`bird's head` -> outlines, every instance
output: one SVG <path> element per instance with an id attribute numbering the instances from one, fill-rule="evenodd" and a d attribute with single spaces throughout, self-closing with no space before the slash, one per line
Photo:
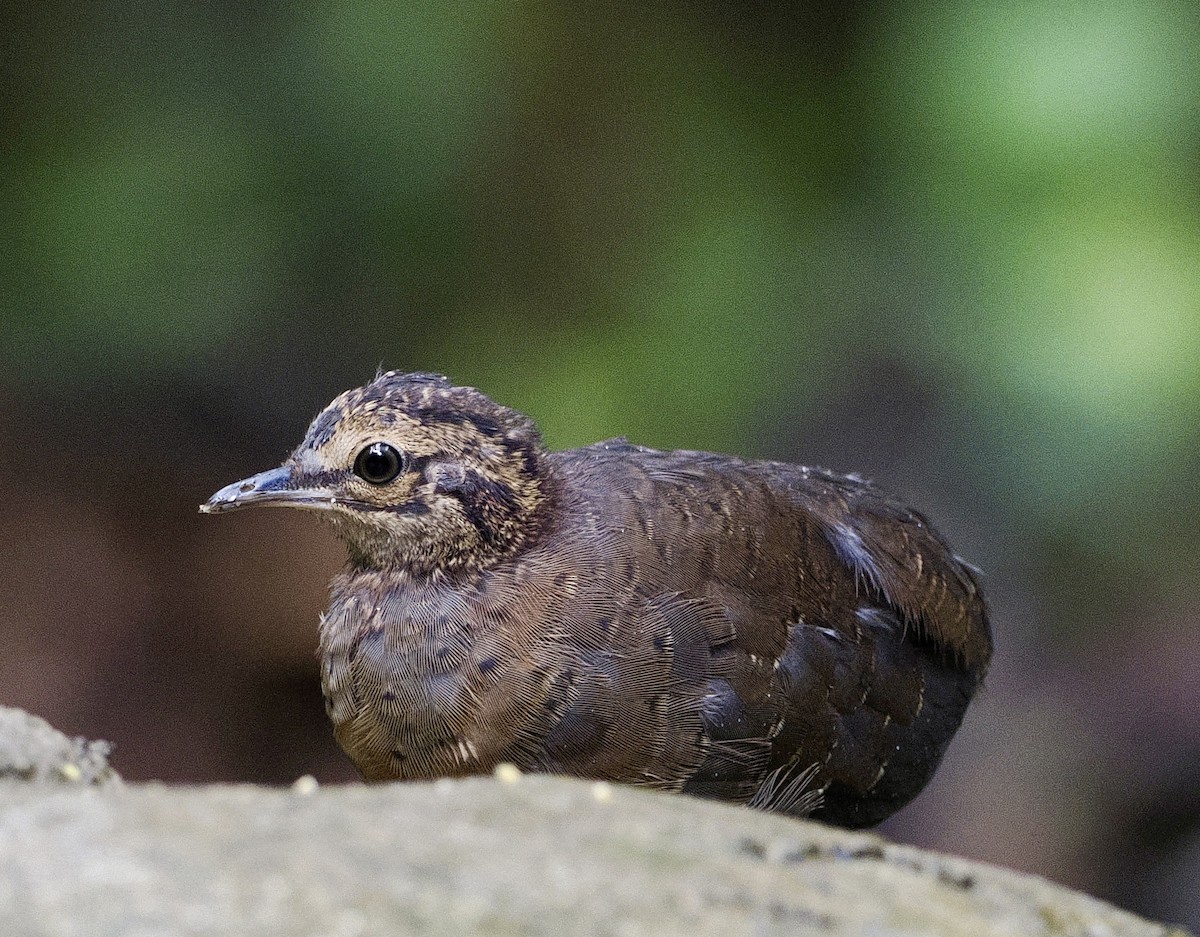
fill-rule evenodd
<path id="1" fill-rule="evenodd" d="M 294 507 L 313 511 L 331 523 L 348 548 L 353 564 L 377 568 L 406 568 L 415 572 L 449 571 L 485 566 L 523 546 L 536 534 L 548 495 L 540 434 L 529 418 L 499 405 L 474 388 L 454 386 L 440 375 L 387 372 L 363 387 L 343 393 L 315 418 L 301 444 L 281 466 L 221 488 L 200 509 L 215 514 L 250 506 Z"/>

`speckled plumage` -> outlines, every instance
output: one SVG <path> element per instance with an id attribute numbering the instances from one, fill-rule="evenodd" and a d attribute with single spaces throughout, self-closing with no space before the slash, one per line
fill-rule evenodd
<path id="1" fill-rule="evenodd" d="M 322 684 L 338 741 L 368 780 L 417 779 L 488 772 L 503 761 L 531 770 L 599 778 L 738 801 L 851 826 L 873 825 L 914 797 L 935 769 L 985 671 L 992 651 L 986 612 L 973 574 L 920 515 L 888 499 L 860 479 L 796 465 L 685 451 L 660 452 L 615 440 L 565 452 L 545 453 L 532 422 L 470 388 L 457 388 L 438 376 L 388 373 L 332 402 L 282 468 L 224 488 L 205 507 L 212 512 L 254 503 L 309 507 L 334 523 L 352 558 L 336 579 L 321 627 Z M 403 469 L 394 480 L 374 486 L 355 474 L 355 456 L 379 441 L 401 453 Z"/>

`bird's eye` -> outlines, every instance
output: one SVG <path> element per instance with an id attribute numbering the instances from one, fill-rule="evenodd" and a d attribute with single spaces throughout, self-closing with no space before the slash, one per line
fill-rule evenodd
<path id="1" fill-rule="evenodd" d="M 371 484 L 382 485 L 393 481 L 403 470 L 403 459 L 400 453 L 391 445 L 381 442 L 376 442 L 361 450 L 356 458 L 353 470 L 355 474 Z"/>

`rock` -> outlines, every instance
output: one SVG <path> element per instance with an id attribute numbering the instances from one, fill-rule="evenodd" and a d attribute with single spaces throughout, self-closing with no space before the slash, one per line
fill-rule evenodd
<path id="1" fill-rule="evenodd" d="M 0 781 L 48 782 L 82 785 L 99 785 L 119 782 L 120 778 L 108 764 L 107 759 L 112 750 L 111 744 L 103 741 L 88 741 L 80 737 L 68 738 L 45 721 L 22 710 L 8 707 L 0 707 Z"/>
<path id="2" fill-rule="evenodd" d="M 23 784 L 0 784 L 0 935 L 347 935 L 765 935 L 1073 935 L 1077 937 L 1165 937 L 1184 933 L 1151 923 L 1094 899 L 1030 876 L 895 845 L 881 839 L 713 802 L 559 778 L 522 775 L 510 782 L 484 778 L 423 784 L 324 787 L 308 779 L 286 790 L 241 786 L 174 787 L 139 783 L 86 788 Z"/>

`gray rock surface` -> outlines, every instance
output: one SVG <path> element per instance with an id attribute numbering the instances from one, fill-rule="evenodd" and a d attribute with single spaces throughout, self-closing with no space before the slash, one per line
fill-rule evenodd
<path id="1" fill-rule="evenodd" d="M 1075 935 L 1079 937 L 1164 937 L 1182 934 L 1040 879 L 747 809 L 676 796 L 555 778 L 524 776 L 404 785 L 318 787 L 307 778 L 289 790 L 241 786 L 173 787 L 137 784 L 90 787 L 0 783 L 0 935 L 32 935 L 329 935 L 671 935 Z"/>
<path id="2" fill-rule="evenodd" d="M 0 706 L 0 781 L 46 782 L 89 785 L 115 783 L 121 779 L 106 761 L 113 747 L 107 742 L 67 737 L 44 720 L 19 709 Z"/>

